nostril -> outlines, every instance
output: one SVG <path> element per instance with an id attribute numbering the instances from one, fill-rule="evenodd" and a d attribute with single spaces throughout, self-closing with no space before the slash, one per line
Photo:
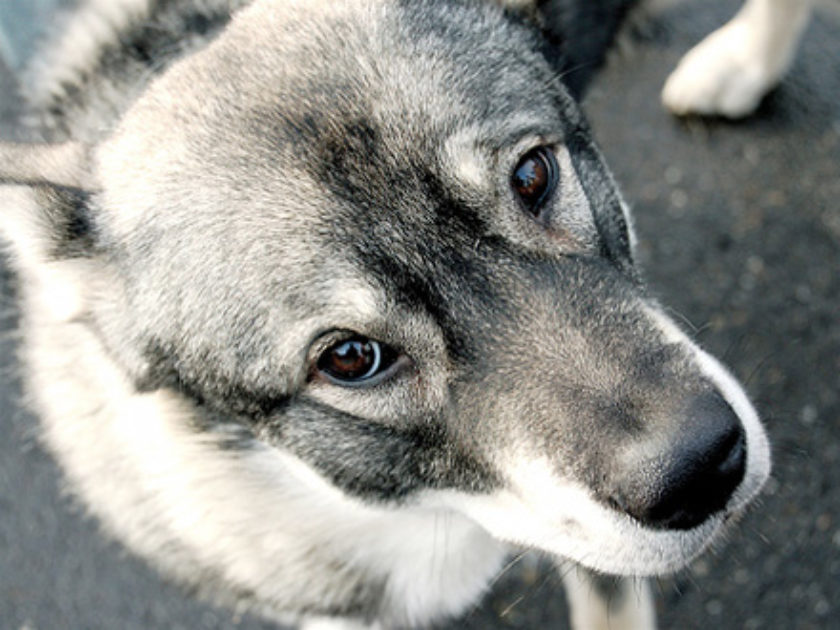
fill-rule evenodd
<path id="1" fill-rule="evenodd" d="M 711 515 L 724 509 L 733 492 L 742 481 L 746 466 L 746 436 L 738 418 L 722 398 L 715 395 L 692 405 L 692 410 L 702 409 L 703 415 L 692 414 L 689 430 L 682 433 L 676 445 L 660 457 L 645 461 L 627 476 L 608 500 L 611 505 L 650 527 L 664 529 L 689 529 L 699 524 Z"/>
<path id="2" fill-rule="evenodd" d="M 743 477 L 746 461 L 746 437 L 742 428 L 738 426 L 736 431 L 732 432 L 726 442 L 719 451 L 724 455 L 717 465 L 717 473 L 722 478 L 728 478 L 730 477 L 737 478 L 738 484 Z"/>

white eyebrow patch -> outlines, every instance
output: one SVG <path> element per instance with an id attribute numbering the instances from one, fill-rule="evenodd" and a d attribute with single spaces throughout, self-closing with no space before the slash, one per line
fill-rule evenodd
<path id="1" fill-rule="evenodd" d="M 364 285 L 348 286 L 339 286 L 336 287 L 336 305 L 337 309 L 345 310 L 361 319 L 374 319 L 380 311 L 380 304 L 383 300 L 377 296 L 374 290 L 369 287 Z"/>
<path id="2" fill-rule="evenodd" d="M 449 137 L 444 144 L 442 155 L 445 164 L 453 168 L 457 180 L 471 188 L 488 188 L 491 184 L 491 169 L 487 155 L 480 149 L 477 139 L 478 135 L 475 129 L 460 130 Z"/>

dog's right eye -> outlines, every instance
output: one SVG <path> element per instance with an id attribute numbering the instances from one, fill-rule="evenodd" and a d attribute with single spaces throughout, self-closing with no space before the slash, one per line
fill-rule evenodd
<path id="1" fill-rule="evenodd" d="M 316 365 L 318 373 L 334 384 L 353 387 L 373 385 L 381 381 L 392 373 L 400 356 L 394 349 L 377 341 L 359 336 L 355 336 L 335 343 L 320 355 Z"/>
<path id="2" fill-rule="evenodd" d="M 525 210 L 538 217 L 543 207 L 552 196 L 556 188 L 558 180 L 559 168 L 553 151 L 547 147 L 542 146 L 531 150 L 520 159 L 511 176 L 511 186 L 513 191 Z"/>

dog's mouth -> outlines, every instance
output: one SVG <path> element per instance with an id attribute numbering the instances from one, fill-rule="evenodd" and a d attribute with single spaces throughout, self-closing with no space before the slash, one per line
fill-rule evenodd
<path id="1" fill-rule="evenodd" d="M 710 514 L 690 527 L 671 528 L 646 526 L 631 516 L 593 499 L 589 491 L 577 484 L 561 482 L 555 477 L 548 461 L 521 461 L 512 468 L 513 488 L 485 496 L 460 497 L 449 506 L 465 513 L 495 537 L 516 545 L 536 549 L 608 574 L 635 576 L 649 576 L 667 574 L 681 569 L 708 548 L 742 517 L 747 507 L 763 485 L 766 475 L 749 473 L 733 494 L 725 508 Z"/>

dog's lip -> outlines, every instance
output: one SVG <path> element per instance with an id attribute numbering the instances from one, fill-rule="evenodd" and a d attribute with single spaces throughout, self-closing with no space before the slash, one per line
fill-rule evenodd
<path id="1" fill-rule="evenodd" d="M 457 498 L 456 503 L 445 501 L 449 507 L 465 515 L 494 537 L 506 543 L 541 551 L 555 557 L 579 563 L 594 570 L 612 574 L 644 576 L 664 575 L 682 569 L 708 548 L 725 528 L 726 514 L 721 511 L 713 514 L 691 530 L 654 530 L 644 527 L 631 517 L 603 509 L 594 502 L 588 503 L 577 513 L 546 511 L 540 508 L 546 503 L 533 501 L 508 489 L 495 496 L 465 496 L 458 493 L 437 495 L 441 498 Z"/>

